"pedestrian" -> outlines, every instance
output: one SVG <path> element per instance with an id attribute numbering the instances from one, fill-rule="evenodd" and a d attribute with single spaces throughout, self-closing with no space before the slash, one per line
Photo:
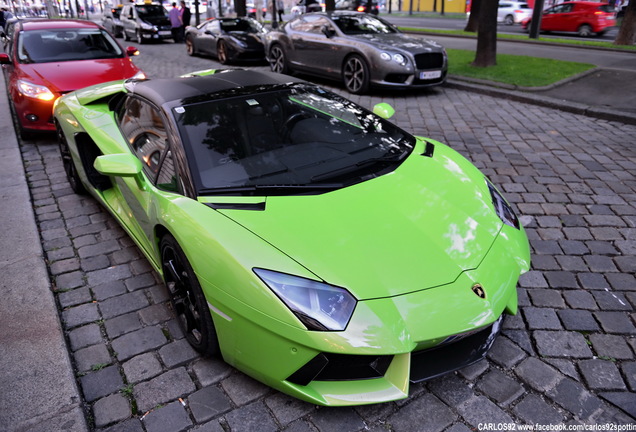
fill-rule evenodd
<path id="1" fill-rule="evenodd" d="M 182 41 L 185 35 L 185 31 L 186 27 L 190 25 L 191 17 L 191 12 L 189 8 L 187 6 L 185 1 L 181 0 L 180 5 L 181 3 L 181 9 L 180 11 L 181 15 L 181 19 L 182 25 L 180 34 Z"/>
<path id="2" fill-rule="evenodd" d="M 177 7 L 177 3 L 173 1 L 172 5 L 172 9 L 168 13 L 171 25 L 171 30 L 174 42 L 178 43 L 182 42 L 181 34 L 181 30 L 182 24 L 180 11 Z"/>
<path id="3" fill-rule="evenodd" d="M 275 1 L 276 9 L 278 13 L 279 18 L 279 22 L 283 22 L 284 6 L 284 1 L 282 0 L 273 0 Z"/>

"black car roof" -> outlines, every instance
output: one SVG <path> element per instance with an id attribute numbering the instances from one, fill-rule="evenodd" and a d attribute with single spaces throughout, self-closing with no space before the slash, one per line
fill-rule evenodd
<path id="1" fill-rule="evenodd" d="M 126 86 L 130 93 L 137 94 L 151 100 L 160 105 L 168 102 L 179 101 L 190 98 L 217 93 L 229 90 L 249 87 L 278 85 L 305 81 L 288 76 L 271 72 L 236 69 L 238 70 L 223 70 L 211 75 L 164 79 L 154 79 L 143 81 L 132 81 Z"/>

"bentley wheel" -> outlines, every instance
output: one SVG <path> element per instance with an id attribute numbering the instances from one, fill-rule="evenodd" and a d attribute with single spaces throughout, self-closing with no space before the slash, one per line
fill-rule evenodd
<path id="1" fill-rule="evenodd" d="M 219 62 L 220 63 L 224 65 L 228 63 L 228 49 L 226 43 L 222 40 L 218 42 L 217 51 L 217 58 Z"/>
<path id="2" fill-rule="evenodd" d="M 353 55 L 347 59 L 344 65 L 342 74 L 345 87 L 350 93 L 357 94 L 362 94 L 367 92 L 369 88 L 369 69 L 364 59 L 357 55 Z"/>
<path id="3" fill-rule="evenodd" d="M 185 40 L 186 50 L 188 55 L 190 56 L 194 56 L 195 54 L 194 43 L 191 36 L 187 36 Z"/>
<path id="4" fill-rule="evenodd" d="M 77 194 L 82 195 L 86 193 L 86 190 L 80 179 L 67 142 L 63 132 L 58 124 L 56 130 L 56 132 L 63 166 L 67 179 L 73 191 Z"/>
<path id="5" fill-rule="evenodd" d="M 278 73 L 285 74 L 289 72 L 289 67 L 288 69 L 285 53 L 280 45 L 273 45 L 270 51 L 270 66 L 272 71 Z"/>
<path id="6" fill-rule="evenodd" d="M 173 236 L 167 234 L 161 239 L 160 246 L 164 281 L 168 289 L 172 305 L 181 327 L 188 341 L 196 351 L 208 356 L 214 355 L 219 352 L 218 340 L 208 305 L 196 276 L 183 251 Z"/>

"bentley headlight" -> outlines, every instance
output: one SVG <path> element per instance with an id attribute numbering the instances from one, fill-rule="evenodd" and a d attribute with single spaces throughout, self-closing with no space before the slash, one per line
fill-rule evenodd
<path id="1" fill-rule="evenodd" d="M 393 56 L 393 60 L 399 64 L 403 66 L 405 65 L 407 61 L 405 57 L 401 54 L 394 54 Z"/>
<path id="2" fill-rule="evenodd" d="M 22 80 L 18 80 L 17 82 L 19 90 L 24 95 L 28 97 L 44 101 L 49 101 L 55 99 L 55 95 L 45 86 L 34 84 L 27 81 Z"/>
<path id="3" fill-rule="evenodd" d="M 341 331 L 345 329 L 353 313 L 357 301 L 347 290 L 324 283 L 265 269 L 255 268 L 254 271 L 263 281 L 285 304 L 309 330 L 326 331 Z"/>
<path id="4" fill-rule="evenodd" d="M 486 180 L 490 193 L 495 210 L 500 219 L 506 224 L 510 226 L 515 228 L 520 229 L 520 224 L 518 219 L 511 207 L 499 192 L 490 181 Z"/>

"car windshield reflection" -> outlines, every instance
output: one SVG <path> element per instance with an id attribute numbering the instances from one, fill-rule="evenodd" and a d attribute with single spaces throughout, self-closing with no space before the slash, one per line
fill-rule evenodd
<path id="1" fill-rule="evenodd" d="M 386 34 L 397 33 L 396 29 L 388 23 L 381 20 L 370 15 L 362 14 L 358 16 L 351 15 L 335 16 L 334 15 L 333 20 L 341 31 L 345 34 L 349 35 L 372 34 Z"/>
<path id="2" fill-rule="evenodd" d="M 202 194 L 279 195 L 306 193 L 320 193 L 364 181 L 392 171 L 410 154 L 416 138 L 368 111 L 329 92 L 307 86 L 298 86 L 292 89 L 247 94 L 229 99 L 188 104 L 174 108 L 173 112 L 184 139 L 184 144 L 192 162 L 191 170 Z"/>
<path id="3" fill-rule="evenodd" d="M 119 46 L 107 32 L 97 29 L 53 29 L 49 30 L 34 30 L 20 33 L 20 38 L 18 42 L 18 55 L 21 63 L 34 63 L 57 62 L 93 59 L 109 59 L 123 57 L 124 53 Z"/>

